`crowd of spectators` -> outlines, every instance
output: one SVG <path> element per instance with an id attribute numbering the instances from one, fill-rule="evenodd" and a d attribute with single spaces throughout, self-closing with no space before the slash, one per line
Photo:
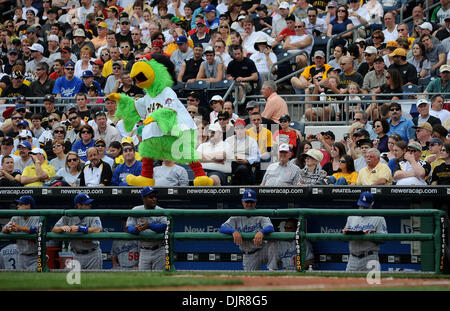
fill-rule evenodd
<path id="1" fill-rule="evenodd" d="M 142 168 L 138 147 L 141 139 L 136 128 L 126 133 L 122 121 L 115 117 L 116 103 L 104 97 L 116 91 L 136 98 L 145 95 L 130 77 L 132 65 L 148 53 L 161 53 L 168 56 L 175 66 L 177 82 L 184 86 L 199 81 L 213 83 L 229 80 L 240 84 L 236 97 L 239 107 L 217 94 L 205 101 L 201 91 L 185 92 L 187 109 L 198 126 L 197 152 L 206 172 L 214 181 L 214 185 L 256 185 L 271 186 L 325 184 L 348 185 L 417 185 L 449 183 L 450 148 L 448 136 L 450 114 L 446 102 L 450 92 L 450 0 L 442 0 L 427 20 L 422 1 L 410 1 L 404 7 L 403 18 L 412 16 L 412 22 L 400 22 L 400 6 L 387 8 L 382 1 L 370 0 L 327 1 L 209 0 L 156 0 L 152 1 L 100 0 L 16 0 L 1 2 L 0 46 L 1 134 L 0 186 L 126 186 L 127 174 L 140 175 Z M 325 101 L 319 106 L 305 102 L 305 118 L 309 121 L 353 121 L 348 134 L 340 141 L 331 130 L 307 135 L 290 116 L 288 106 L 279 91 L 273 77 L 284 74 L 285 66 L 274 66 L 282 53 L 295 54 L 295 68 L 304 70 L 290 79 L 288 87 L 294 92 L 307 94 L 306 99 Z M 155 186 L 186 186 L 191 184 L 192 176 L 189 166 L 162 159 L 155 167 Z M 314 44 L 324 38 L 331 40 L 331 59 L 327 62 L 326 52 Z M 245 93 L 262 95 L 264 101 L 243 101 Z M 413 100 L 416 112 L 402 105 L 401 99 Z M 331 37 L 359 25 L 366 25 L 337 37 Z M 348 106 L 332 103 L 346 99 L 352 102 Z M 417 97 L 417 91 L 432 94 Z M 36 109 L 35 103 L 43 103 L 42 109 Z M 406 93 L 408 87 L 416 91 Z"/>

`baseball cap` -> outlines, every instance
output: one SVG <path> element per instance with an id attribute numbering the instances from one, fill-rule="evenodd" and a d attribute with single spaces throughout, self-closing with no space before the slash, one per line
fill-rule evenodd
<path id="1" fill-rule="evenodd" d="M 152 47 L 156 47 L 163 48 L 163 41 L 159 39 L 156 39 L 152 41 Z M 179 37 L 177 37 L 177 42 L 178 40 L 178 38 L 181 38 Z"/>
<path id="2" fill-rule="evenodd" d="M 75 65 L 72 61 L 69 61 L 65 63 L 65 68 L 72 67 L 76 66 Z"/>
<path id="3" fill-rule="evenodd" d="M 281 144 L 279 147 L 278 151 L 281 152 L 285 152 L 283 151 L 289 152 L 290 150 L 290 148 L 288 144 Z"/>
<path id="4" fill-rule="evenodd" d="M 18 123 L 18 127 L 19 126 L 29 127 L 29 125 L 28 121 L 24 120 L 22 120 Z M 32 136 L 30 131 L 29 137 L 33 137 Z M 25 137 L 24 135 L 23 137 Z M 19 135 L 20 137 L 20 134 Z"/>
<path id="5" fill-rule="evenodd" d="M 109 10 L 113 11 L 113 10 L 117 12 L 118 14 L 119 11 L 117 7 L 115 6 L 110 6 L 105 9 L 106 10 L 108 11 Z"/>
<path id="6" fill-rule="evenodd" d="M 32 134 L 30 130 L 29 130 L 23 129 L 25 130 L 21 130 L 18 136 L 23 138 L 32 137 Z M 28 127 L 28 122 L 24 120 L 22 120 L 19 124 L 19 126 L 21 122 L 22 124 L 23 125 L 24 125 Z M 24 123 L 25 122 L 27 123 Z"/>
<path id="7" fill-rule="evenodd" d="M 239 126 L 237 125 L 242 125 L 244 128 L 246 125 L 246 124 L 244 120 L 239 118 L 239 119 L 236 120 L 234 124 L 235 127 Z"/>
<path id="8" fill-rule="evenodd" d="M 82 77 L 83 78 L 90 77 L 94 77 L 93 72 L 90 70 L 85 70 L 84 72 L 83 70 Z"/>
<path id="9" fill-rule="evenodd" d="M 428 22 L 425 22 L 421 24 L 420 23 L 419 28 L 424 29 L 431 31 L 433 30 L 432 24 Z"/>
<path id="10" fill-rule="evenodd" d="M 378 54 L 378 50 L 373 46 L 370 46 L 366 47 L 366 48 L 364 52 L 370 54 Z"/>
<path id="11" fill-rule="evenodd" d="M 281 2 L 279 6 L 279 9 L 289 9 L 289 3 L 287 2 Z"/>
<path id="12" fill-rule="evenodd" d="M 415 141 L 411 142 L 408 145 L 408 147 L 413 149 L 417 151 L 422 151 L 422 147 L 420 143 Z"/>
<path id="13" fill-rule="evenodd" d="M 441 73 L 446 71 L 450 71 L 450 66 L 446 64 L 445 64 L 441 66 L 439 72 Z"/>
<path id="14" fill-rule="evenodd" d="M 368 146 L 373 147 L 373 142 L 369 139 L 361 139 L 356 142 L 356 143 L 358 147 L 360 147 L 364 145 L 370 145 Z"/>
<path id="15" fill-rule="evenodd" d="M 223 101 L 223 100 L 222 96 L 218 95 L 214 95 L 210 100 L 210 104 L 212 101 Z"/>
<path id="16" fill-rule="evenodd" d="M 75 205 L 79 204 L 88 205 L 86 204 L 91 204 L 94 200 L 89 197 L 88 194 L 82 193 L 80 193 L 76 195 L 74 199 L 74 203 Z"/>
<path id="17" fill-rule="evenodd" d="M 25 103 L 26 101 L 26 97 L 22 95 L 21 95 L 17 97 L 15 101 L 19 103 Z M 21 104 L 23 105 L 19 107 L 21 108 L 16 107 L 18 106 L 17 104 L 15 109 L 17 110 L 18 109 L 25 108 L 25 105 Z"/>
<path id="18" fill-rule="evenodd" d="M 18 146 L 21 146 L 27 148 L 31 150 L 32 149 L 32 145 L 27 141 L 23 141 L 21 142 L 20 142 Z"/>
<path id="19" fill-rule="evenodd" d="M 47 37 L 47 41 L 55 41 L 59 43 L 59 37 L 56 35 L 50 35 Z"/>
<path id="20" fill-rule="evenodd" d="M 14 48 L 10 48 L 8 51 L 8 54 L 14 53 L 18 54 L 18 50 Z"/>
<path id="21" fill-rule="evenodd" d="M 171 18 L 170 21 L 172 23 L 177 23 L 181 22 L 181 19 L 175 16 Z"/>
<path id="22" fill-rule="evenodd" d="M 286 114 L 285 114 L 281 116 L 280 116 L 279 120 L 280 122 L 284 120 L 286 120 L 290 122 L 291 120 L 290 116 Z"/>
<path id="23" fill-rule="evenodd" d="M 200 98 L 200 94 L 194 91 L 191 91 L 188 95 L 187 97 L 192 97 L 198 100 L 200 100 L 201 96 Z"/>
<path id="24" fill-rule="evenodd" d="M 30 205 L 32 209 L 35 205 L 35 201 L 34 198 L 28 195 L 23 195 L 25 196 L 22 196 L 17 200 L 14 201 L 21 204 L 30 204 Z"/>
<path id="25" fill-rule="evenodd" d="M 71 104 L 69 104 L 66 109 L 66 111 L 74 110 L 79 111 L 79 108 L 77 104 L 73 103 Z"/>
<path id="26" fill-rule="evenodd" d="M 207 46 L 205 50 L 204 49 L 203 54 L 210 53 L 215 53 L 215 52 L 212 46 Z"/>
<path id="27" fill-rule="evenodd" d="M 437 144 L 439 145 L 443 145 L 443 141 L 439 138 L 432 138 L 431 140 L 427 142 L 428 144 L 432 145 Z"/>
<path id="28" fill-rule="evenodd" d="M 310 149 L 306 154 L 306 156 L 312 157 L 314 159 L 320 162 L 321 161 L 323 160 L 323 154 L 320 150 L 314 149 Z"/>
<path id="29" fill-rule="evenodd" d="M 16 111 L 18 111 L 22 109 L 25 110 L 26 108 L 24 104 L 20 103 L 21 104 L 17 104 L 14 109 Z"/>
<path id="30" fill-rule="evenodd" d="M 27 35 L 29 33 L 37 33 L 37 31 L 36 27 L 30 26 L 32 27 L 28 27 L 26 31 Z"/>
<path id="31" fill-rule="evenodd" d="M 331 1 L 328 3 L 328 7 L 335 8 L 336 8 L 338 4 L 337 3 L 336 1 Z"/>
<path id="32" fill-rule="evenodd" d="M 55 102 L 55 97 L 51 94 L 46 94 L 44 97 L 43 101 L 48 101 Z"/>
<path id="33" fill-rule="evenodd" d="M 362 192 L 360 196 L 358 201 L 357 202 L 358 206 L 369 207 L 373 204 L 374 200 L 372 193 L 368 192 Z"/>
<path id="34" fill-rule="evenodd" d="M 395 48 L 393 47 L 397 48 L 398 46 L 398 45 L 397 41 L 389 41 L 388 43 L 387 41 L 386 47 L 389 48 Z"/>
<path id="35" fill-rule="evenodd" d="M 430 131 L 431 133 L 433 130 L 431 124 L 427 122 L 421 122 L 423 123 L 419 123 L 418 126 L 412 127 L 415 129 L 426 129 Z"/>
<path id="36" fill-rule="evenodd" d="M 76 29 L 73 35 L 73 37 L 85 37 L 85 33 L 83 29 L 79 28 L 77 29 Z"/>
<path id="37" fill-rule="evenodd" d="M 374 61 L 375 62 L 383 62 L 384 64 L 384 60 L 382 56 L 378 55 L 377 55 Z"/>
<path id="38" fill-rule="evenodd" d="M 15 70 L 15 72 L 14 70 L 11 76 L 14 79 L 20 79 L 24 78 L 24 77 L 23 73 L 19 70 Z"/>
<path id="39" fill-rule="evenodd" d="M 121 23 L 125 22 L 129 22 L 129 18 L 127 17 L 121 17 L 119 21 Z"/>
<path id="40" fill-rule="evenodd" d="M 389 54 L 390 57 L 399 56 L 406 57 L 406 53 L 405 49 L 401 48 L 396 48 L 393 53 Z"/>
<path id="41" fill-rule="evenodd" d="M 36 155 L 39 154 L 44 155 L 42 156 L 46 157 L 46 153 L 43 149 L 39 148 L 35 148 L 31 150 L 31 153 Z"/>
<path id="42" fill-rule="evenodd" d="M 144 188 L 141 191 L 141 197 L 143 198 L 153 193 L 158 194 L 159 192 L 155 189 L 152 187 L 148 186 Z"/>
<path id="43" fill-rule="evenodd" d="M 317 50 L 314 54 L 314 58 L 318 57 L 325 58 L 325 55 L 323 51 L 321 50 Z"/>
<path id="44" fill-rule="evenodd" d="M 121 141 L 121 144 L 129 144 L 134 145 L 134 142 L 132 137 L 126 136 L 127 137 L 123 137 Z"/>
<path id="45" fill-rule="evenodd" d="M 214 12 L 216 11 L 216 7 L 213 5 L 211 4 L 209 5 L 202 11 L 207 12 Z"/>
<path id="46" fill-rule="evenodd" d="M 103 61 L 99 59 L 94 60 L 96 61 L 90 61 L 90 62 L 92 65 L 95 64 L 101 67 L 105 66 L 104 65 Z"/>
<path id="47" fill-rule="evenodd" d="M 71 53 L 71 48 L 67 46 L 66 46 L 62 48 L 61 47 L 61 52 L 66 53 Z"/>
<path id="48" fill-rule="evenodd" d="M 263 11 L 263 10 L 267 11 L 267 6 L 265 4 L 261 4 L 255 9 L 258 11 Z"/>
<path id="49" fill-rule="evenodd" d="M 94 145 L 96 145 L 96 144 L 101 142 L 105 143 L 105 140 L 103 138 L 99 138 L 95 140 Z"/>
<path id="50" fill-rule="evenodd" d="M 255 191 L 250 189 L 251 190 L 245 190 L 243 194 L 242 200 L 245 202 L 251 201 L 252 202 L 256 202 L 256 193 Z"/>
<path id="51" fill-rule="evenodd" d="M 1 142 L 2 142 L 2 144 L 13 145 L 14 143 L 14 139 L 11 137 L 5 136 Z"/>
<path id="52" fill-rule="evenodd" d="M 217 122 L 215 123 L 210 124 L 208 130 L 211 131 L 218 132 L 222 132 L 222 128 Z"/>
<path id="53" fill-rule="evenodd" d="M 238 21 L 246 19 L 246 16 L 242 15 L 239 15 L 238 17 Z"/>
<path id="54" fill-rule="evenodd" d="M 196 23 L 196 25 L 203 24 L 201 25 L 206 25 L 205 21 L 203 20 L 198 20 Z"/>
<path id="55" fill-rule="evenodd" d="M 326 132 L 321 132 L 321 135 L 330 137 L 331 138 L 334 140 L 335 138 L 335 134 L 331 131 L 324 131 Z"/>
<path id="56" fill-rule="evenodd" d="M 428 105 L 429 103 L 427 99 L 422 98 L 420 99 L 416 102 L 416 105 L 417 107 L 423 104 L 424 104 Z"/>
<path id="57" fill-rule="evenodd" d="M 182 35 L 180 36 L 178 36 L 176 40 L 176 43 L 179 44 L 187 43 L 188 41 L 186 36 Z"/>
<path id="58" fill-rule="evenodd" d="M 252 109 L 260 105 L 257 101 L 249 101 L 246 106 L 246 109 Z"/>
<path id="59" fill-rule="evenodd" d="M 99 22 L 97 25 L 97 27 L 99 27 L 108 28 L 107 24 L 105 23 L 107 22 L 101 21 L 103 22 Z"/>

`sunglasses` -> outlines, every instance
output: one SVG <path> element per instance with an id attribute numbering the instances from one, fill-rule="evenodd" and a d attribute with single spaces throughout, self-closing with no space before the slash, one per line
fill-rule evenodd
<path id="1" fill-rule="evenodd" d="M 338 10 L 338 12 L 346 12 L 344 13 L 348 12 L 345 10 Z"/>
<path id="2" fill-rule="evenodd" d="M 309 15 L 307 16 L 312 18 L 318 16 L 316 15 Z"/>
<path id="3" fill-rule="evenodd" d="M 397 108 L 393 108 L 389 110 L 393 112 L 395 111 L 399 111 L 402 109 Z"/>
<path id="4" fill-rule="evenodd" d="M 392 77 L 388 76 L 385 76 L 386 79 L 390 79 Z"/>
<path id="5" fill-rule="evenodd" d="M 375 39 L 382 39 L 382 37 L 378 36 L 375 36 L 371 38 Z"/>
<path id="6" fill-rule="evenodd" d="M 195 114 L 197 112 L 193 111 L 187 111 L 191 114 Z"/>
<path id="7" fill-rule="evenodd" d="M 220 28 L 224 28 L 228 29 L 230 27 L 226 26 L 220 26 Z"/>
<path id="8" fill-rule="evenodd" d="M 16 119 L 23 120 L 23 117 L 11 117 L 12 120 L 18 120 Z"/>
<path id="9" fill-rule="evenodd" d="M 112 67 L 113 70 L 118 70 L 122 67 L 116 66 Z"/>
<path id="10" fill-rule="evenodd" d="M 14 144 L 11 142 L 2 142 L 2 145 L 11 146 Z"/>
<path id="11" fill-rule="evenodd" d="M 130 152 L 134 151 L 134 149 L 130 147 L 126 148 L 124 148 L 123 151 L 126 152 Z"/>
<path id="12" fill-rule="evenodd" d="M 55 130 L 54 133 L 59 134 L 63 134 L 66 133 L 62 130 Z"/>
<path id="13" fill-rule="evenodd" d="M 59 147 L 63 146 L 60 144 L 57 144 L 53 145 L 53 148 Z"/>
<path id="14" fill-rule="evenodd" d="M 219 121 L 226 121 L 228 119 L 224 118 L 218 118 Z"/>
<path id="15" fill-rule="evenodd" d="M 101 147 L 106 148 L 106 145 L 104 144 L 96 144 L 95 147 Z"/>
<path id="16" fill-rule="evenodd" d="M 74 71 L 74 68 L 64 68 L 69 71 Z"/>
<path id="17" fill-rule="evenodd" d="M 441 149 L 441 152 L 447 152 L 447 150 L 445 149 Z"/>
<path id="18" fill-rule="evenodd" d="M 339 160 L 340 163 L 346 163 L 346 160 Z"/>
<path id="19" fill-rule="evenodd" d="M 124 46 L 119 47 L 121 48 L 130 48 L 130 46 L 128 45 L 124 45 Z"/>
<path id="20" fill-rule="evenodd" d="M 71 163 L 69 162 L 75 162 L 79 160 L 76 158 L 69 158 L 71 159 L 67 159 L 67 162 Z"/>
<path id="21" fill-rule="evenodd" d="M 129 22 L 122 22 L 121 25 L 129 25 Z"/>
<path id="22" fill-rule="evenodd" d="M 378 126 L 374 126 L 374 128 L 381 128 L 383 126 L 380 125 L 376 125 Z"/>
<path id="23" fill-rule="evenodd" d="M 111 54 L 108 53 L 104 53 L 106 54 L 102 54 L 101 56 L 109 56 Z"/>
<path id="24" fill-rule="evenodd" d="M 303 28 L 305 26 L 296 26 L 293 28 L 298 29 Z"/>
<path id="25" fill-rule="evenodd" d="M 78 119 L 78 116 L 74 117 L 69 118 L 70 121 L 74 121 L 74 120 Z"/>
<path id="26" fill-rule="evenodd" d="M 57 119 L 50 119 L 47 121 L 52 122 L 57 121 Z"/>
<path id="27" fill-rule="evenodd" d="M 354 121 L 360 121 L 362 119 L 358 118 L 354 118 Z"/>

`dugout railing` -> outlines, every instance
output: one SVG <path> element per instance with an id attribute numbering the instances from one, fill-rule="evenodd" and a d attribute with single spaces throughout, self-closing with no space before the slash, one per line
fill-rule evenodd
<path id="1" fill-rule="evenodd" d="M 297 232 L 293 233 L 283 232 L 275 232 L 263 237 L 267 240 L 294 240 L 296 246 L 297 272 L 303 272 L 306 250 L 305 240 L 314 241 L 332 240 L 337 241 L 345 241 L 358 240 L 382 242 L 387 241 L 433 241 L 434 267 L 434 273 L 442 273 L 444 261 L 446 243 L 445 238 L 445 220 L 443 211 L 434 209 L 418 209 L 414 210 L 404 209 L 391 210 L 387 209 L 298 209 L 281 210 L 277 209 L 233 210 L 192 210 L 178 209 L 144 210 L 135 211 L 129 210 L 62 210 L 34 209 L 32 210 L 0 210 L 0 216 L 40 216 L 41 223 L 39 228 L 46 228 L 48 216 L 115 216 L 119 217 L 138 216 L 166 216 L 168 220 L 165 233 L 149 233 L 131 234 L 122 232 L 82 233 L 54 233 L 41 230 L 34 234 L 18 233 L 0 234 L 0 240 L 31 240 L 36 239 L 38 243 L 38 272 L 44 272 L 48 271 L 46 263 L 46 240 L 133 240 L 162 239 L 165 245 L 166 253 L 166 271 L 175 271 L 174 260 L 174 240 L 233 240 L 232 236 L 220 233 L 173 232 L 174 222 L 177 216 L 186 216 L 190 217 L 201 216 L 215 217 L 220 216 L 235 216 L 298 217 L 298 223 Z M 409 234 L 393 233 L 382 234 L 348 235 L 340 233 L 306 233 L 306 218 L 313 215 L 351 216 L 355 215 L 364 216 L 413 216 L 417 217 L 426 216 L 433 218 L 434 230 L 430 233 L 413 233 Z M 243 239 L 254 239 L 254 233 L 242 233 Z"/>

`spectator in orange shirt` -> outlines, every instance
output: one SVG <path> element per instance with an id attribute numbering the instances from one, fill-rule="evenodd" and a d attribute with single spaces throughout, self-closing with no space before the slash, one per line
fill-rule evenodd
<path id="1" fill-rule="evenodd" d="M 262 117 L 273 120 L 278 123 L 281 116 L 289 114 L 287 105 L 285 101 L 276 93 L 277 89 L 275 82 L 272 80 L 268 80 L 263 83 L 261 90 L 262 95 L 265 97 L 266 101 L 265 109 L 262 113 Z"/>

